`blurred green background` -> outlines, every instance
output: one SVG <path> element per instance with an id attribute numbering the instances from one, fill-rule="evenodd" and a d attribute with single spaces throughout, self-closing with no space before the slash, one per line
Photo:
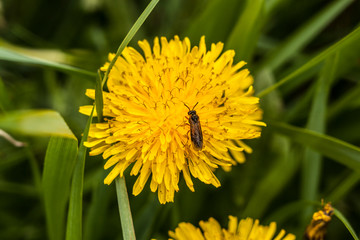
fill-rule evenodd
<path id="1" fill-rule="evenodd" d="M 260 139 L 247 141 L 254 151 L 243 165 L 235 166 L 229 174 L 220 169 L 215 172 L 223 185 L 218 190 L 194 179 L 196 193 L 191 193 L 182 180 L 174 203 L 161 205 L 147 185 L 138 197 L 130 196 L 137 239 L 167 239 L 167 230 L 174 230 L 178 223 L 185 221 L 198 225 L 199 221 L 214 217 L 226 228 L 228 215 L 258 218 L 263 225 L 276 220 L 279 227 L 296 234 L 300 240 L 314 210 L 309 201 L 330 201 L 348 220 L 356 232 L 360 233 L 360 166 L 360 43 L 360 1 L 340 0 L 327 1 L 323 0 L 304 1 L 284 0 L 161 0 L 129 44 L 139 50 L 136 42 L 145 38 L 151 42 L 155 36 L 190 38 L 193 46 L 198 44 L 201 36 L 205 34 L 207 45 L 220 41 L 225 43 L 225 49 L 235 49 L 237 61 L 246 60 L 255 78 L 255 89 L 260 95 L 266 126 Z M 86 89 L 95 87 L 95 77 L 63 68 L 55 64 L 66 64 L 94 73 L 106 61 L 108 52 L 114 52 L 149 2 L 142 0 L 69 0 L 57 1 L 35 0 L 0 0 L 0 126 L 18 140 L 27 143 L 26 147 L 17 147 L 0 137 L 0 239 L 48 239 L 43 200 L 39 184 L 49 137 L 18 131 L 6 117 L 21 110 L 36 109 L 52 109 L 60 114 L 79 140 L 84 130 L 87 118 L 78 112 L 79 106 L 92 103 L 84 94 Z M 83 239 L 122 239 L 114 185 L 104 186 L 104 160 L 99 157 L 87 157 L 85 167 L 83 207 Z M 343 223 L 334 217 L 328 232 L 328 239 L 352 239 Z M 331 136 L 330 144 L 322 138 L 314 138 L 314 132 Z M 128 190 L 131 190 L 136 177 L 127 177 Z M 261 91 L 270 86 L 277 86 L 270 94 Z M 282 80 L 287 83 L 280 86 L 274 84 Z M 292 132 L 288 125 L 299 127 Z M 47 125 L 46 119 L 38 124 Z"/>

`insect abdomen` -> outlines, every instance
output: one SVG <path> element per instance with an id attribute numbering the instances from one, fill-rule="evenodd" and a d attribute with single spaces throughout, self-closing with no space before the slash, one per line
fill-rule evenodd
<path id="1" fill-rule="evenodd" d="M 201 150 L 203 147 L 203 138 L 201 126 L 199 118 L 196 114 L 192 114 L 190 118 L 189 119 L 191 136 L 191 140 L 193 144 L 193 147 L 197 150 Z"/>

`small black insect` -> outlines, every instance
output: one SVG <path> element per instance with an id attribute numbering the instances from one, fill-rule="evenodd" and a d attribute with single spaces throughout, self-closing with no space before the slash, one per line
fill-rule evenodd
<path id="1" fill-rule="evenodd" d="M 201 150 L 203 147 L 203 138 L 201 126 L 199 117 L 194 109 L 198 103 L 195 104 L 191 110 L 190 109 L 185 103 L 183 104 L 189 109 L 188 116 L 189 114 L 189 119 L 191 138 L 192 144 L 195 150 Z"/>

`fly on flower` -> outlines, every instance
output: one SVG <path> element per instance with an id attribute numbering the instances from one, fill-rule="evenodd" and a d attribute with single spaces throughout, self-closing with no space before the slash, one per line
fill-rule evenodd
<path id="1" fill-rule="evenodd" d="M 188 114 L 189 116 L 190 132 L 192 144 L 195 150 L 201 150 L 203 147 L 203 136 L 199 117 L 194 109 L 198 103 L 198 101 L 193 107 L 191 110 L 184 102 L 184 104 L 189 110 Z"/>
<path id="2" fill-rule="evenodd" d="M 248 69 L 243 68 L 246 63 L 242 61 L 234 63 L 235 50 L 228 50 L 222 53 L 224 45 L 220 42 L 212 45 L 208 50 L 203 36 L 198 46 L 192 46 L 188 38 L 181 40 L 177 35 L 169 41 L 164 37 L 154 39 L 153 47 L 145 40 L 137 42 L 144 53 L 142 54 L 132 47 L 126 47 L 117 59 L 109 72 L 107 83 L 107 91 L 103 91 L 104 102 L 103 111 L 105 122 L 92 124 L 89 131 L 89 139 L 83 144 L 91 149 L 90 155 L 101 155 L 106 161 L 104 169 L 113 168 L 103 182 L 110 185 L 116 177 L 122 177 L 127 169 L 131 168 L 130 175 L 138 176 L 133 188 L 133 194 L 138 196 L 149 180 L 151 192 L 157 192 L 160 203 L 173 202 L 175 192 L 179 191 L 179 181 L 182 176 L 190 190 L 195 191 L 192 176 L 205 183 L 217 187 L 221 185 L 213 171 L 219 167 L 229 170 L 232 166 L 245 161 L 244 152 L 251 153 L 252 149 L 242 141 L 260 137 L 261 133 L 261 126 L 267 126 L 262 121 L 262 111 L 259 106 L 259 98 L 254 96 L 253 79 Z M 188 105 L 188 120 L 190 125 L 192 146 L 184 143 L 190 141 L 189 132 L 185 127 L 178 127 L 184 124 L 184 100 Z M 80 107 L 80 112 L 87 115 L 91 114 L 92 105 Z M 94 100 L 96 92 L 92 89 L 88 89 L 86 95 Z M 100 70 L 107 71 L 111 64 L 107 63 Z M 109 54 L 109 61 L 113 60 L 116 54 Z"/>

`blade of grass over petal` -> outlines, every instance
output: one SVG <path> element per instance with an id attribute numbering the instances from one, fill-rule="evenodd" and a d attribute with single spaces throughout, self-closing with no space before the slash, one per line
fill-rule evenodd
<path id="1" fill-rule="evenodd" d="M 70 190 L 70 184 L 73 171 L 77 154 L 77 140 L 73 138 L 51 137 L 46 153 L 42 180 L 45 210 L 48 234 L 49 240 L 60 240 L 64 239 L 65 227 L 66 207 L 68 202 Z"/>
<path id="2" fill-rule="evenodd" d="M 135 234 L 132 217 L 131 210 L 129 202 L 125 179 L 124 177 L 117 177 L 115 180 L 116 184 L 116 188 L 118 203 L 119 212 L 120 216 L 121 223 L 123 235 L 124 240 L 134 240 L 136 239 Z"/>
<path id="3" fill-rule="evenodd" d="M 232 31 L 225 45 L 228 49 L 235 49 L 236 53 L 235 58 L 237 60 L 251 61 L 252 56 L 256 46 L 257 40 L 259 38 L 260 32 L 264 22 L 265 17 L 264 12 L 264 0 L 251 0 L 247 2 L 245 8 Z"/>
<path id="4" fill-rule="evenodd" d="M 0 117 L 0 128 L 12 132 L 14 132 L 25 135 L 42 136 L 61 136 L 69 138 L 76 138 L 72 132 L 69 128 L 64 120 L 58 112 L 51 110 L 18 110 L 20 111 L 9 112 L 7 114 Z"/>
<path id="5" fill-rule="evenodd" d="M 318 79 L 315 83 L 315 91 L 313 96 L 313 100 L 306 128 L 320 133 L 324 133 L 326 120 L 326 111 L 328 98 L 332 81 L 335 77 L 335 72 L 336 72 L 339 54 L 338 53 L 334 56 L 330 56 L 326 61 Z M 308 201 L 312 201 L 316 200 L 320 181 L 320 176 L 322 163 L 321 154 L 307 147 L 305 150 L 302 168 L 302 186 L 301 191 L 303 200 Z M 305 222 L 312 213 L 314 208 L 308 206 L 302 213 L 302 220 Z"/>
<path id="6" fill-rule="evenodd" d="M 103 114 L 103 101 L 102 84 L 102 79 L 100 70 L 98 70 L 98 78 L 96 78 L 95 95 L 96 110 L 97 114 L 98 121 L 99 123 L 102 122 Z"/>
<path id="7" fill-rule="evenodd" d="M 306 129 L 293 126 L 283 123 L 271 121 L 268 121 L 269 125 L 273 130 L 290 138 L 294 141 L 298 142 L 303 145 L 311 148 L 319 152 L 323 155 L 328 157 L 356 171 L 360 172 L 360 148 L 336 138 L 322 134 Z"/>
<path id="8" fill-rule="evenodd" d="M 75 240 L 82 239 L 82 205 L 84 173 L 86 153 L 87 153 L 87 149 L 84 145 L 84 143 L 87 139 L 90 127 L 91 122 L 93 117 L 94 107 L 93 107 L 82 136 L 77 156 L 74 170 L 72 178 L 70 197 L 68 214 L 66 236 L 66 240 Z"/>
<path id="9" fill-rule="evenodd" d="M 336 52 L 337 51 L 345 47 L 349 44 L 354 42 L 355 41 L 359 40 L 360 36 L 360 26 L 346 36 L 317 55 L 310 60 L 299 68 L 287 76 L 283 78 L 275 84 L 268 88 L 257 94 L 257 96 L 261 98 L 270 92 L 278 88 L 284 84 L 291 80 L 295 77 L 299 75 L 318 64 L 325 59 Z"/>
<path id="10" fill-rule="evenodd" d="M 334 208 L 334 214 L 344 225 L 348 230 L 352 236 L 354 240 L 359 240 L 359 238 L 354 230 L 347 219 L 343 215 L 340 211 Z"/>
<path id="11" fill-rule="evenodd" d="M 286 40 L 282 42 L 279 46 L 269 53 L 269 55 L 265 58 L 264 62 L 260 64 L 261 68 L 265 67 L 274 70 L 288 60 L 292 56 L 298 52 L 303 48 L 313 39 L 345 9 L 354 0 L 346 0 L 342 1 L 334 0 L 311 19 L 298 29 Z"/>
<path id="12" fill-rule="evenodd" d="M 159 1 L 160 0 L 152 0 L 148 5 L 143 12 L 139 17 L 123 40 L 118 49 L 115 56 L 111 62 L 110 63 L 108 68 L 105 73 L 104 77 L 102 81 L 102 88 L 106 82 L 108 78 L 108 75 L 111 70 L 117 59 L 121 54 L 123 50 L 128 44 L 134 36 L 144 22 L 152 11 Z"/>
<path id="13" fill-rule="evenodd" d="M 84 76 L 91 77 L 97 76 L 96 75 L 96 74 L 83 69 L 78 68 L 70 66 L 70 65 L 63 64 L 39 58 L 30 56 L 16 52 L 12 50 L 4 48 L 5 47 L 0 47 L 0 60 L 9 61 L 17 63 L 29 64 L 53 68 L 63 72 L 69 73 L 80 74 Z"/>

